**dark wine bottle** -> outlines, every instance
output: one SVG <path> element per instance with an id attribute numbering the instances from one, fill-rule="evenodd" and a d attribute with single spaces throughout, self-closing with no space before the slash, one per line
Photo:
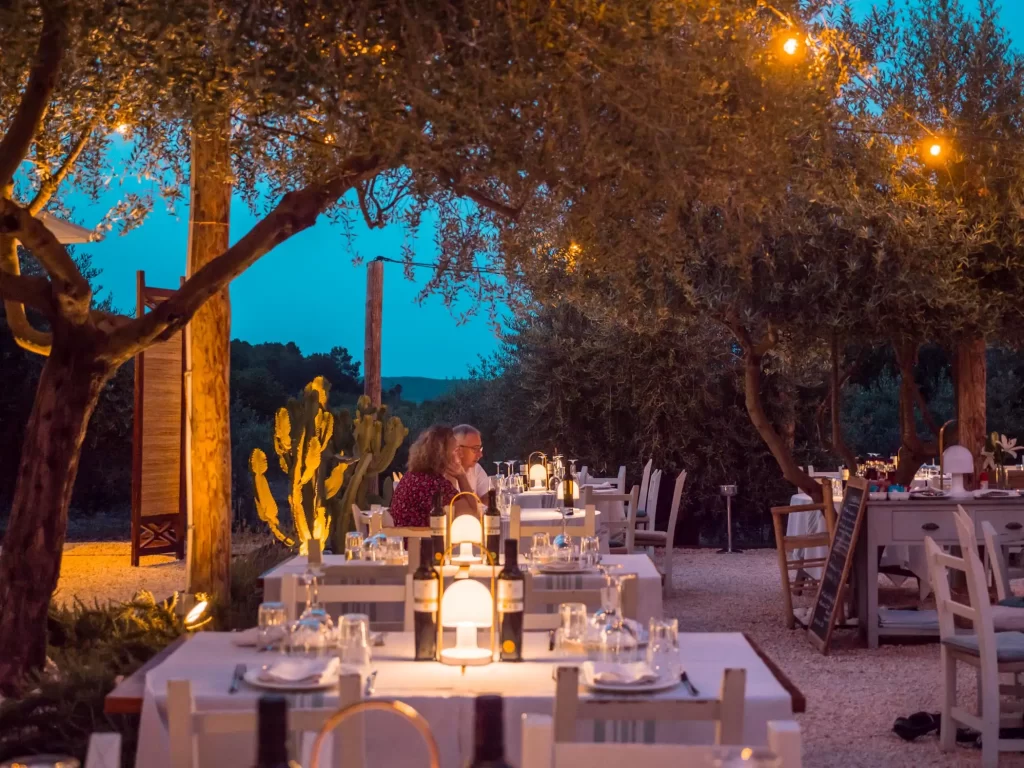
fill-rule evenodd
<path id="1" fill-rule="evenodd" d="M 436 491 L 434 498 L 434 505 L 430 515 L 431 539 L 433 547 L 432 563 L 440 565 L 444 563 L 447 535 L 447 519 L 443 502 L 443 495 L 442 491 Z"/>
<path id="2" fill-rule="evenodd" d="M 260 698 L 258 704 L 257 743 L 257 760 L 254 768 L 289 768 L 287 748 L 288 737 L 287 724 L 287 702 L 282 696 L 268 695 Z"/>
<path id="3" fill-rule="evenodd" d="M 505 758 L 503 710 L 503 698 L 498 695 L 481 695 L 475 699 L 475 737 L 474 754 L 472 760 L 467 764 L 467 768 L 512 768 Z"/>
<path id="4" fill-rule="evenodd" d="M 500 637 L 500 660 L 505 661 L 522 661 L 525 578 L 518 565 L 518 540 L 510 538 L 505 541 L 505 562 L 504 567 L 497 577 L 497 598 L 501 632 Z"/>
<path id="5" fill-rule="evenodd" d="M 434 567 L 434 555 L 432 539 L 422 538 L 420 542 L 420 563 L 413 576 L 415 661 L 431 661 L 436 659 L 437 643 L 437 624 L 439 600 L 439 582 L 440 576 Z"/>
<path id="6" fill-rule="evenodd" d="M 501 525 L 501 518 L 496 502 L 496 490 L 488 490 L 488 502 L 484 517 L 484 527 L 485 545 L 494 563 L 498 562 L 500 551 Z"/>
<path id="7" fill-rule="evenodd" d="M 575 484 L 570 466 L 564 467 L 564 475 L 562 483 L 562 504 L 567 513 L 571 514 L 574 507 L 574 490 Z"/>

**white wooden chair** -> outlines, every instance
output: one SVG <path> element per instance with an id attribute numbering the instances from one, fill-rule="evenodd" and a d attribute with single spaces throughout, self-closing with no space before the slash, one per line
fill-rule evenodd
<path id="1" fill-rule="evenodd" d="M 672 590 L 672 561 L 674 538 L 681 498 L 687 475 L 685 469 L 676 478 L 670 510 L 670 514 L 666 531 L 648 530 L 637 530 L 635 534 L 635 544 L 639 547 L 664 547 L 664 563 L 662 572 L 663 586 L 666 595 L 671 594 Z"/>
<path id="2" fill-rule="evenodd" d="M 589 614 L 602 607 L 601 587 L 581 589 L 536 589 L 537 577 L 528 572 L 525 576 L 524 619 L 524 629 L 529 631 L 557 629 L 560 625 L 560 616 L 556 608 L 563 603 L 585 603 Z M 620 610 L 625 618 L 636 619 L 638 610 L 638 580 L 635 574 L 623 574 L 622 579 L 621 601 Z"/>
<path id="3" fill-rule="evenodd" d="M 509 519 L 509 538 L 519 540 L 531 537 L 535 533 L 546 533 L 550 536 L 562 534 L 562 526 L 561 522 L 548 524 L 522 524 L 522 511 L 519 505 L 514 505 L 510 508 Z M 584 514 L 582 527 L 574 523 L 566 527 L 567 534 L 576 537 L 597 535 L 596 520 L 596 510 L 594 504 L 588 501 L 584 507 Z M 577 520 L 580 518 L 574 516 L 571 520 Z M 520 552 L 524 552 L 524 548 L 520 546 Z"/>
<path id="4" fill-rule="evenodd" d="M 998 601 L 1013 597 L 1009 581 L 1009 572 L 1005 557 L 1005 548 L 1009 542 L 1020 543 L 1020 533 L 1000 535 L 989 521 L 982 521 L 981 525 L 985 546 L 985 560 L 993 575 Z M 1009 631 L 1024 631 L 1024 608 L 997 604 L 991 606 L 993 627 L 996 632 Z"/>
<path id="5" fill-rule="evenodd" d="M 379 533 L 389 536 L 401 536 L 404 538 L 429 538 L 431 535 L 431 530 L 429 526 L 421 527 L 402 527 L 394 526 L 389 512 L 386 511 L 382 514 L 378 514 L 370 516 L 369 531 L 369 535 L 375 535 Z"/>
<path id="6" fill-rule="evenodd" d="M 91 733 L 89 740 L 85 768 L 121 768 L 121 757 L 122 737 L 120 733 L 115 732 Z"/>
<path id="7" fill-rule="evenodd" d="M 657 521 L 658 501 L 662 476 L 662 470 L 654 470 L 650 478 L 646 495 L 641 486 L 635 523 L 637 530 L 653 530 L 656 526 Z"/>
<path id="8" fill-rule="evenodd" d="M 945 553 L 930 536 L 925 539 L 926 554 L 939 617 L 941 666 L 943 686 L 940 746 L 945 752 L 955 748 L 956 727 L 962 724 L 982 732 L 982 766 L 992 768 L 997 765 L 999 751 L 1024 751 L 1024 740 L 999 739 L 1000 724 L 1020 724 L 1020 712 L 1006 719 L 1001 714 L 999 674 L 1003 672 L 1016 674 L 1024 670 L 1024 634 L 1017 632 L 995 633 L 982 564 L 978 556 L 973 526 L 965 515 L 954 515 L 964 555 L 961 559 Z M 957 706 L 957 665 L 958 660 L 977 669 L 980 716 Z M 966 574 L 970 604 L 966 605 L 952 600 L 947 570 L 957 570 Z M 974 628 L 974 634 L 958 634 L 954 624 L 954 615 L 970 621 Z"/>
<path id="9" fill-rule="evenodd" d="M 615 485 L 620 494 L 624 494 L 626 486 L 626 466 L 621 464 L 617 475 L 612 477 L 595 477 L 585 474 L 586 479 L 580 481 L 580 485 L 587 484 L 591 485 L 610 484 Z M 585 466 L 581 472 L 587 471 Z"/>
<path id="10" fill-rule="evenodd" d="M 638 528 L 647 528 L 649 519 L 651 527 L 653 527 L 653 518 L 649 518 L 647 513 L 653 462 L 651 458 L 644 466 L 640 488 L 639 505 L 637 516 L 636 524 Z"/>
<path id="11" fill-rule="evenodd" d="M 171 768 L 200 768 L 199 756 L 201 743 L 207 737 L 231 734 L 250 734 L 252 743 L 256 742 L 257 714 L 256 709 L 220 711 L 197 711 L 189 680 L 172 680 L 167 682 L 167 709 L 170 761 Z M 335 740 L 340 739 L 343 748 L 332 750 L 332 765 L 336 768 L 366 768 L 363 718 L 355 717 L 344 721 L 335 732 Z M 315 734 L 336 710 L 322 707 L 315 709 L 288 708 L 287 724 L 290 732 Z M 345 674 L 340 677 L 338 691 L 340 708 L 358 702 L 361 696 L 361 682 L 358 674 Z"/>
<path id="12" fill-rule="evenodd" d="M 579 768 L 583 766 L 642 766 L 646 768 L 713 768 L 721 763 L 715 761 L 715 747 L 686 745 L 598 743 L 589 744 L 573 743 L 561 743 L 555 746 L 553 737 L 554 721 L 550 715 L 524 714 L 522 718 L 522 733 L 521 768 Z M 800 728 L 797 721 L 769 721 L 767 725 L 768 748 L 780 761 L 780 768 L 802 768 L 802 749 Z"/>
<path id="13" fill-rule="evenodd" d="M 412 631 L 413 624 L 412 609 L 412 578 L 407 566 L 365 563 L 326 567 L 317 589 L 319 602 L 325 605 L 344 603 L 400 603 L 404 605 L 402 622 L 371 622 L 371 628 L 377 631 Z M 285 605 L 286 616 L 289 621 L 294 621 L 300 612 L 299 604 L 304 604 L 306 592 L 297 574 L 284 574 L 281 581 L 281 602 Z M 365 583 L 370 581 L 378 581 L 382 583 Z"/>
<path id="14" fill-rule="evenodd" d="M 554 710 L 554 747 L 577 742 L 577 722 L 589 720 L 648 721 L 712 721 L 716 723 L 715 744 L 737 745 L 742 743 L 744 717 L 746 669 L 724 669 L 719 698 L 702 700 L 653 698 L 580 698 L 579 689 L 580 669 L 574 666 L 560 666 L 556 672 L 556 692 Z"/>
<path id="15" fill-rule="evenodd" d="M 639 496 L 639 486 L 634 485 L 629 494 L 595 494 L 591 488 L 584 488 L 584 503 L 588 505 L 595 503 L 618 502 L 622 503 L 624 508 L 624 519 L 616 521 L 611 520 L 609 515 L 604 517 L 610 518 L 602 520 L 602 526 L 608 530 L 610 541 L 614 539 L 619 530 L 623 531 L 622 544 L 612 544 L 609 551 L 614 554 L 633 554 L 634 540 L 636 532 L 635 519 Z"/>

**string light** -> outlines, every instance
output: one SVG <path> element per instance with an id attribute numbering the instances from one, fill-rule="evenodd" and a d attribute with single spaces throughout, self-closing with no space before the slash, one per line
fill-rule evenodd
<path id="1" fill-rule="evenodd" d="M 115 131 L 120 135 L 125 136 L 130 129 L 130 126 L 126 123 L 121 123 L 116 126 Z"/>
<path id="2" fill-rule="evenodd" d="M 929 148 L 930 155 L 934 157 L 938 157 L 942 153 L 942 149 L 941 145 L 937 143 L 933 143 Z"/>
<path id="3" fill-rule="evenodd" d="M 800 48 L 799 40 L 795 37 L 788 37 L 783 44 L 783 49 L 785 53 L 791 56 L 795 56 Z"/>

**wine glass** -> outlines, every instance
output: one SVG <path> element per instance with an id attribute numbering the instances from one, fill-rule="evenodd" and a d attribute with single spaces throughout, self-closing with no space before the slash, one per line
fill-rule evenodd
<path id="1" fill-rule="evenodd" d="M 307 563 L 306 568 L 302 576 L 302 582 L 306 588 L 306 605 L 299 619 L 304 618 L 311 614 L 315 607 L 319 606 L 318 597 L 318 579 L 323 576 L 323 567 L 319 564 Z"/>
<path id="2" fill-rule="evenodd" d="M 494 461 L 496 468 L 496 477 L 500 479 L 502 475 L 501 470 L 502 461 Z"/>

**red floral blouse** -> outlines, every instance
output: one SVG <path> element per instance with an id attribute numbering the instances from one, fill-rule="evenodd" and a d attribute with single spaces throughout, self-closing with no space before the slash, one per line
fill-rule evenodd
<path id="1" fill-rule="evenodd" d="M 442 491 L 444 505 L 448 505 L 458 492 L 444 476 L 416 472 L 407 472 L 394 490 L 390 510 L 395 527 L 427 527 L 430 523 L 429 516 L 433 505 L 435 492 Z"/>

